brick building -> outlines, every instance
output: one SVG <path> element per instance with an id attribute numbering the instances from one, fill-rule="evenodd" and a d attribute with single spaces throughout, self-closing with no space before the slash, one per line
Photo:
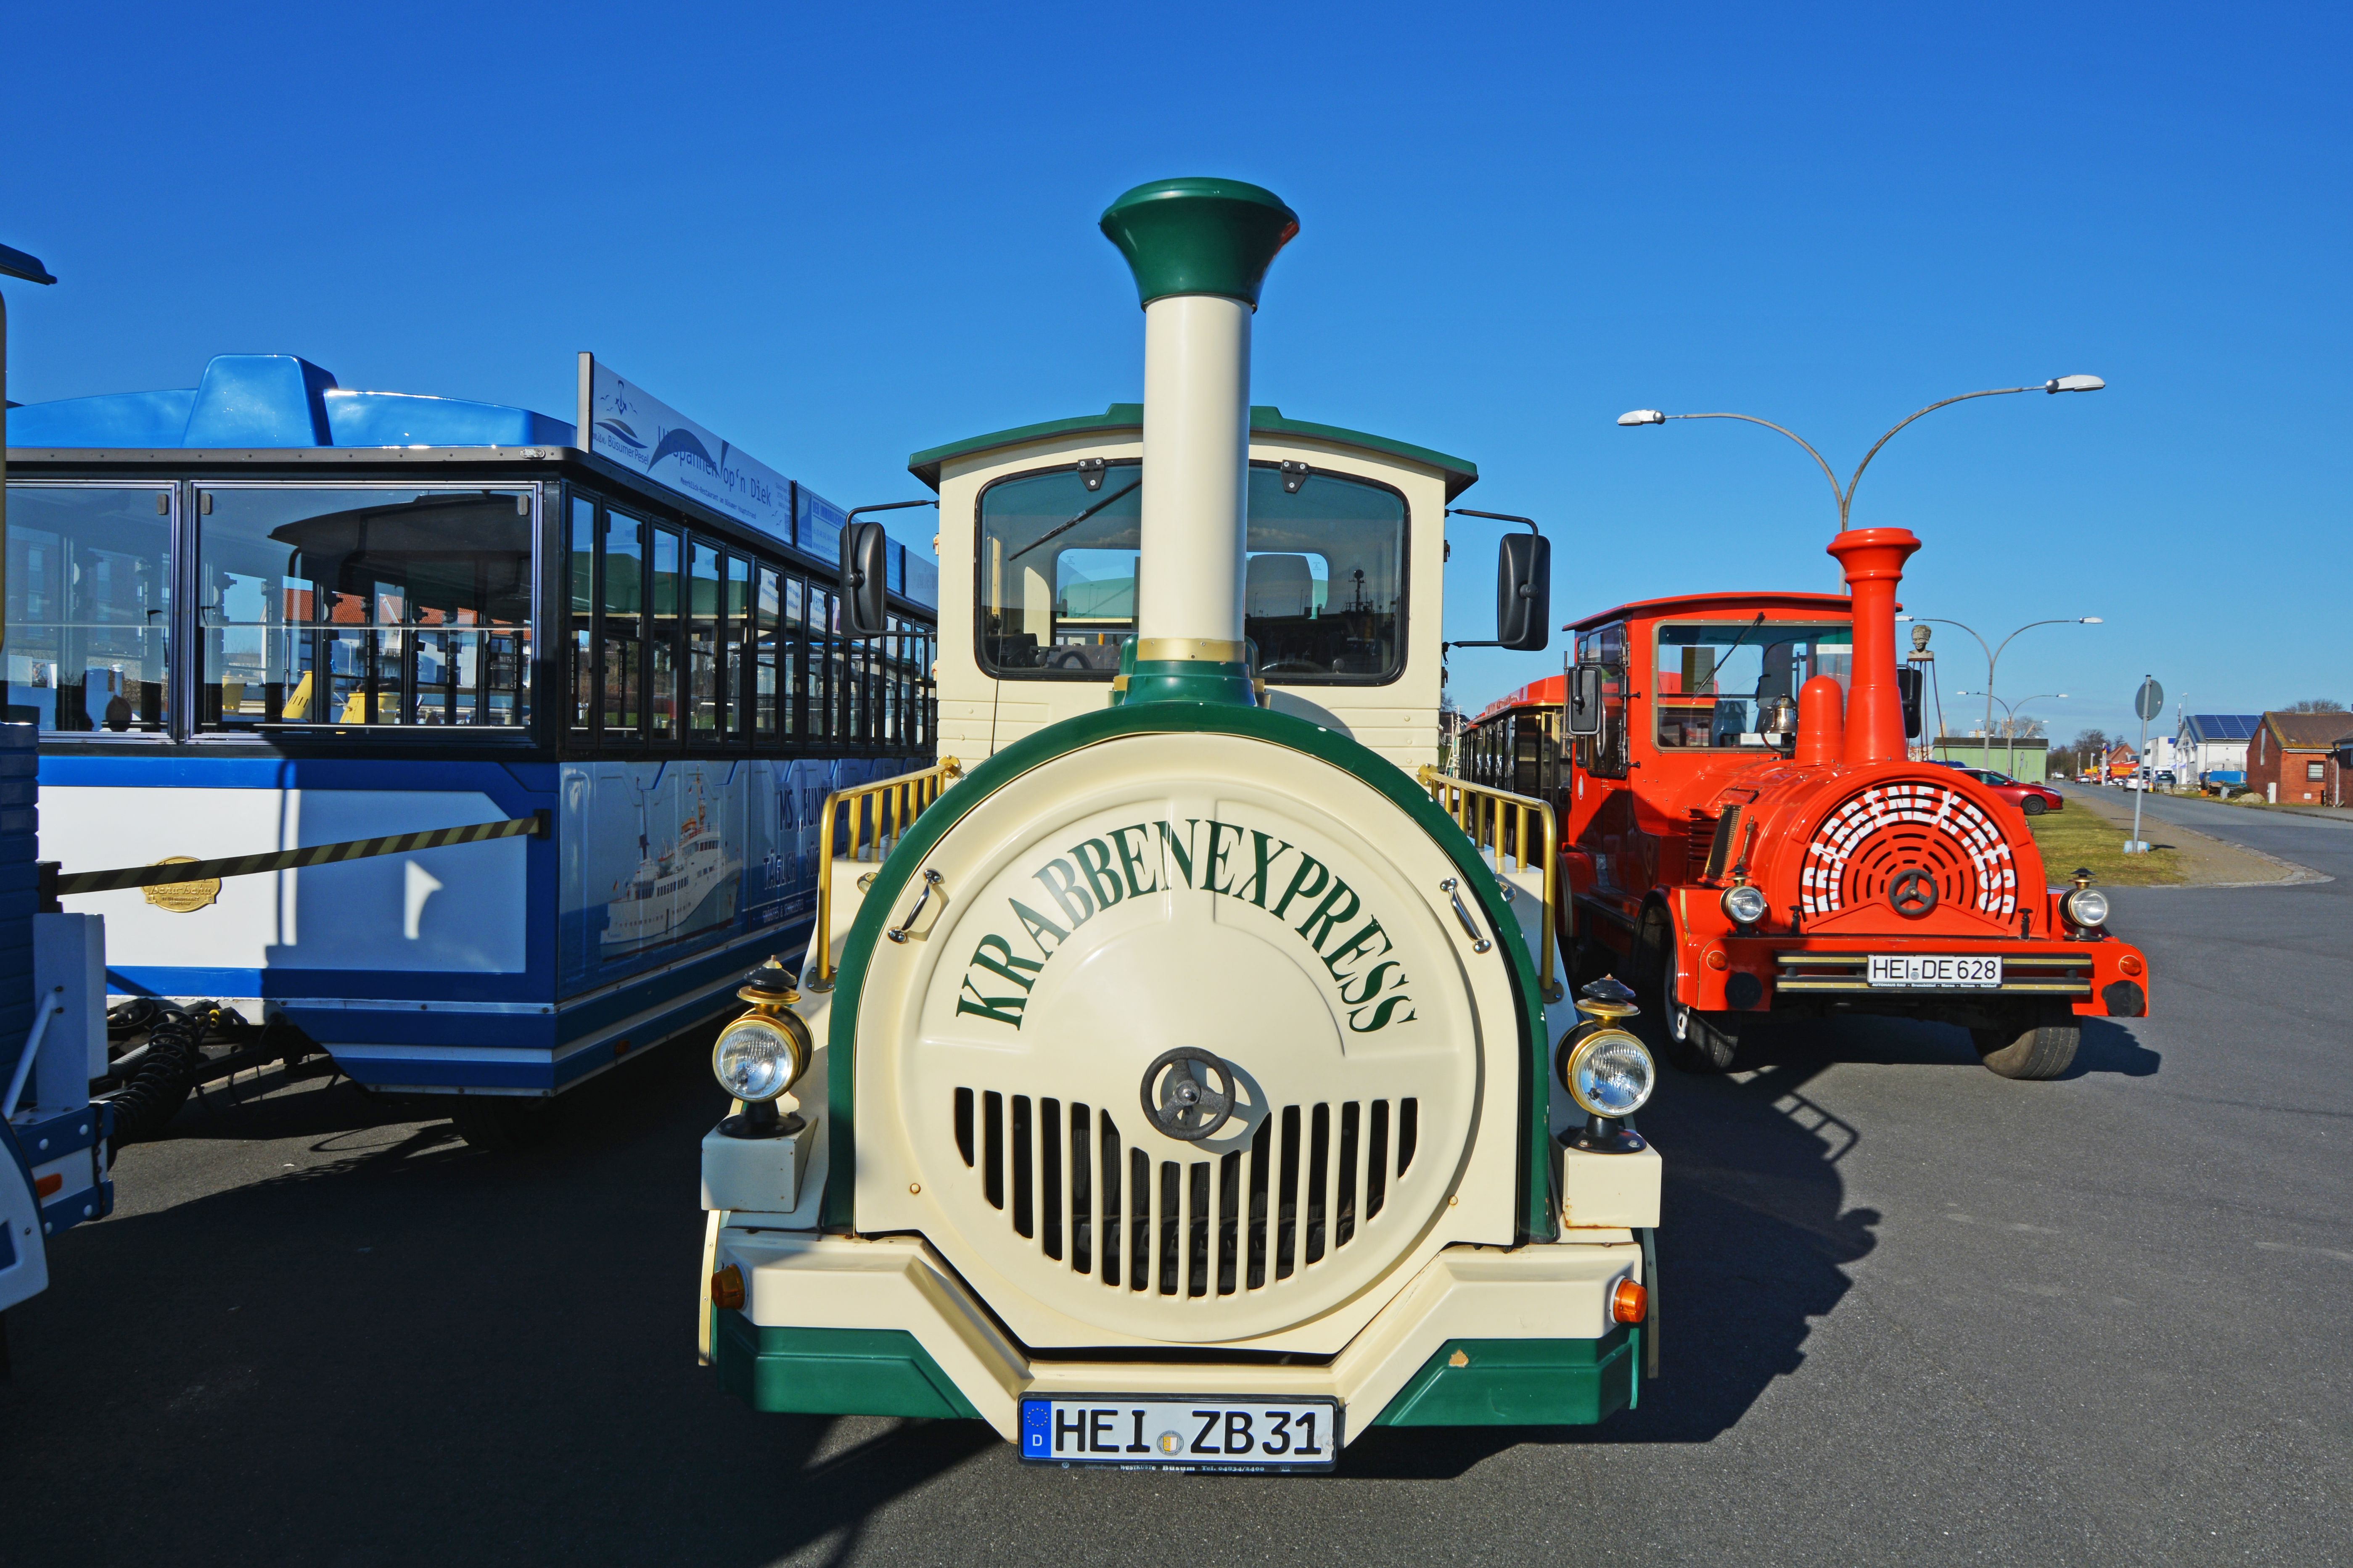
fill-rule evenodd
<path id="1" fill-rule="evenodd" d="M 2264 713 L 2247 748 L 2246 786 L 2279 804 L 2348 805 L 2345 760 L 2353 733 L 2353 715 L 2343 712 L 2309 713 L 2275 711 Z"/>

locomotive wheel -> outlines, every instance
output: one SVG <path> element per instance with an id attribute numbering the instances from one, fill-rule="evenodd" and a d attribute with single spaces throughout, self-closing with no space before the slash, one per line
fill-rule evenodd
<path id="1" fill-rule="evenodd" d="M 1973 1028 L 1970 1034 L 1985 1066 L 1999 1075 L 2018 1079 L 2048 1079 L 2059 1077 L 2071 1067 L 2080 1042 L 2081 1022 L 2073 1013 L 2055 1010 L 2021 1015 L 2003 1026 Z"/>
<path id="2" fill-rule="evenodd" d="M 470 1095 L 457 1098 L 451 1119 L 468 1144 L 485 1152 L 512 1152 L 536 1142 L 546 1131 L 549 1103 L 543 1100 L 516 1097 Z"/>
<path id="3" fill-rule="evenodd" d="M 1670 929 L 1661 928 L 1654 950 L 1661 955 L 1658 969 L 1662 1019 L 1666 1039 L 1666 1055 L 1670 1063 L 1680 1070 L 1695 1073 L 1723 1073 L 1733 1069 L 1739 1047 L 1738 1028 L 1723 1015 L 1705 1012 L 1682 1004 L 1677 995 L 1676 946 Z"/>

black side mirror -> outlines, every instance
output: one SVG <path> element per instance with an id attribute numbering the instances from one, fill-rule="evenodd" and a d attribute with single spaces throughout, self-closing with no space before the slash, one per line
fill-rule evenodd
<path id="1" fill-rule="evenodd" d="M 1923 726 L 1923 672 L 1919 666 L 1906 663 L 1896 670 L 1896 679 L 1907 740 L 1916 740 L 1921 736 Z"/>
<path id="2" fill-rule="evenodd" d="M 1497 643 L 1503 647 L 1518 651 L 1538 651 L 1547 647 L 1549 629 L 1550 541 L 1533 532 L 1526 534 L 1507 534 L 1500 541 L 1497 587 Z"/>
<path id="3" fill-rule="evenodd" d="M 1604 671 L 1599 665 L 1580 664 L 1571 668 L 1569 673 L 1567 708 L 1567 732 L 1574 737 L 1599 736 L 1602 726 Z"/>
<path id="4" fill-rule="evenodd" d="M 852 521 L 843 528 L 840 538 L 839 597 L 843 635 L 854 637 L 880 636 L 887 633 L 887 536 L 881 523 Z"/>

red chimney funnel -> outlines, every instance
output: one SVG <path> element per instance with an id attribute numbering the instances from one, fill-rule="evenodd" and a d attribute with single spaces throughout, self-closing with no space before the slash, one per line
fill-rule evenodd
<path id="1" fill-rule="evenodd" d="M 1844 531 L 1826 548 L 1841 563 L 1852 602 L 1853 661 L 1845 725 L 1845 761 L 1856 764 L 1904 759 L 1906 748 L 1900 695 L 1897 685 L 1894 615 L 1904 563 L 1922 542 L 1906 530 L 1894 527 Z"/>

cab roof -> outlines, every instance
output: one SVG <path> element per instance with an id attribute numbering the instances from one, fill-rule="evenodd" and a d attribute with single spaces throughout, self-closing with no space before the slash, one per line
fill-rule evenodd
<path id="1" fill-rule="evenodd" d="M 1626 618 L 1659 619 L 1675 615 L 1755 612 L 1845 616 L 1852 614 L 1852 602 L 1847 595 L 1774 591 L 1723 592 L 1678 595 L 1627 603 L 1565 625 L 1563 630 L 1584 631 Z"/>
<path id="2" fill-rule="evenodd" d="M 913 453 L 908 461 L 909 471 L 928 487 L 937 489 L 942 465 L 953 459 L 1053 437 L 1142 429 L 1144 406 L 1141 403 L 1113 403 L 1101 414 L 1048 421 L 981 435 Z M 1356 430 L 1289 418 L 1273 405 L 1252 405 L 1250 411 L 1251 433 L 1310 437 L 1423 464 L 1443 472 L 1449 502 L 1478 479 L 1475 463 L 1432 449 Z"/>

